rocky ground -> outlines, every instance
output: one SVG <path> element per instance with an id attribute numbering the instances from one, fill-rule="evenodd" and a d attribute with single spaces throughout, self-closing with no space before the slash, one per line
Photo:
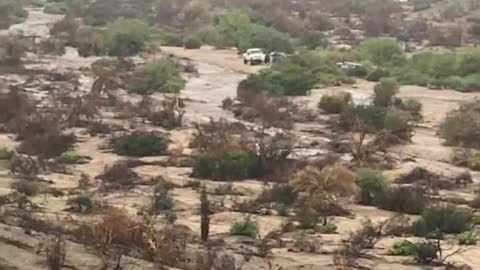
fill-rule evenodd
<path id="1" fill-rule="evenodd" d="M 189 147 L 194 122 L 207 122 L 211 118 L 235 121 L 232 113 L 221 108 L 223 99 L 236 97 L 236 85 L 250 73 L 257 72 L 265 67 L 244 65 L 240 58 L 234 51 L 205 48 L 197 50 L 186 50 L 179 48 L 163 47 L 160 54 L 152 57 L 163 57 L 169 54 L 188 59 L 198 68 L 198 74 L 186 75 L 188 82 L 180 96 L 186 100 L 185 126 L 169 132 L 172 141 L 169 148 L 187 156 L 192 151 Z M 477 98 L 479 94 L 469 94 L 446 90 L 438 91 L 412 86 L 403 86 L 399 96 L 416 98 L 422 102 L 424 109 L 423 114 L 425 121 L 415 131 L 412 143 L 394 147 L 390 149 L 399 161 L 397 166 L 386 173 L 392 180 L 418 166 L 443 175 L 448 182 L 467 170 L 450 165 L 452 149 L 443 145 L 441 140 L 436 136 L 437 127 L 448 111 L 456 107 L 459 102 Z M 349 205 L 355 216 L 336 218 L 335 223 L 338 227 L 338 234 L 330 235 L 313 234 L 308 236 L 316 244 L 313 252 L 302 252 L 293 248 L 294 236 L 290 234 L 282 236 L 286 246 L 273 248 L 272 262 L 278 268 L 269 268 L 266 260 L 254 257 L 244 264 L 244 269 L 280 269 L 284 270 L 305 269 L 334 269 L 332 253 L 350 233 L 360 226 L 362 220 L 382 221 L 395 214 L 372 207 Z M 177 224 L 184 225 L 196 234 L 200 233 L 199 192 L 191 187 L 182 187 L 190 181 L 202 181 L 210 191 L 223 183 L 190 178 L 191 168 L 170 166 L 164 162 L 169 157 L 142 158 L 151 165 L 138 166 L 134 170 L 145 179 L 161 176 L 177 186 L 172 192 L 178 217 Z M 38 232 L 27 234 L 21 228 L 14 226 L 8 214 L 17 208 L 13 204 L 0 208 L 0 214 L 4 217 L 0 226 L 0 269 L 46 269 L 45 256 L 37 251 L 48 236 Z M 88 164 L 72 165 L 68 174 L 52 173 L 42 176 L 53 183 L 49 186 L 70 194 L 78 188 L 78 180 L 83 173 L 94 179 L 102 173 L 105 166 L 110 165 L 123 158 L 100 148 L 107 141 L 104 137 L 86 135 L 84 130 L 79 129 L 74 132 L 79 138 L 74 152 L 93 158 Z M 226 210 L 212 215 L 210 229 L 212 238 L 225 240 L 225 251 L 239 255 L 248 243 L 246 239 L 228 236 L 229 229 L 235 221 L 243 219 L 243 214 L 227 210 L 233 200 L 253 198 L 265 188 L 265 182 L 250 180 L 232 184 L 243 195 L 212 196 L 212 200 L 224 203 Z M 73 48 L 68 48 L 65 55 L 57 57 L 48 57 L 31 54 L 27 56 L 28 68 L 74 73 L 80 76 L 80 92 L 87 92 L 94 81 L 88 68 L 97 58 L 80 58 Z M 40 195 L 33 198 L 33 202 L 40 207 L 32 213 L 37 217 L 62 224 L 69 224 L 81 221 L 96 221 L 100 216 L 75 214 L 65 211 L 68 196 L 58 197 Z M 139 185 L 128 191 L 117 191 L 101 195 L 97 199 L 104 204 L 123 209 L 133 218 L 149 203 L 150 185 Z M 316 105 L 324 93 L 349 91 L 357 102 L 367 101 L 373 90 L 373 83 L 359 81 L 356 85 L 315 89 L 309 97 L 293 98 L 294 102 L 306 108 L 317 110 Z M 424 269 L 421 267 L 404 264 L 405 258 L 386 256 L 388 250 L 396 238 L 383 239 L 371 252 L 372 258 L 365 261 L 365 265 L 380 270 Z M 68 254 L 66 264 L 73 269 L 98 269 L 101 263 L 94 250 L 71 241 L 67 241 Z M 329 130 L 322 121 L 296 125 L 295 132 L 300 141 L 317 142 L 315 147 L 309 147 L 308 155 L 323 155 L 329 137 L 310 130 Z M 47 15 L 36 9 L 30 9 L 27 21 L 11 27 L 11 33 L 31 31 L 42 36 L 48 35 L 48 26 L 62 17 Z M 286 218 L 278 216 L 255 216 L 251 217 L 258 222 L 261 236 L 280 229 Z M 445 196 L 472 198 L 480 180 L 480 175 L 472 171 L 473 181 L 468 187 L 441 191 Z M 480 258 L 475 256 L 480 250 L 477 246 L 463 253 L 453 256 L 452 261 L 462 262 L 480 270 Z M 13 179 L 8 170 L 0 167 L 0 195 L 11 193 L 10 185 Z M 31 96 L 41 99 L 49 94 L 39 88 L 50 83 L 41 79 L 30 85 Z M 25 75 L 1 74 L 0 78 L 8 85 L 23 84 L 27 79 Z M 128 257 L 132 264 L 126 264 L 123 269 L 156 269 L 148 262 Z M 12 134 L 0 134 L 0 146 L 13 149 L 17 144 Z M 114 119 L 112 112 L 105 111 L 102 118 L 106 121 L 115 121 L 128 129 L 131 123 L 125 120 Z M 123 94 L 125 100 L 139 100 L 137 96 Z M 150 130 L 157 129 L 147 125 L 138 124 L 137 128 Z"/>

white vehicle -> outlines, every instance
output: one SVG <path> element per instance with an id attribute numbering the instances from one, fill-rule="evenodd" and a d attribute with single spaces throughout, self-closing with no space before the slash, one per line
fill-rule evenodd
<path id="1" fill-rule="evenodd" d="M 243 55 L 243 58 L 244 64 L 248 64 L 253 65 L 259 63 L 264 63 L 265 61 L 266 56 L 264 52 L 260 49 L 256 48 L 250 48 L 252 49 L 248 49 Z"/>

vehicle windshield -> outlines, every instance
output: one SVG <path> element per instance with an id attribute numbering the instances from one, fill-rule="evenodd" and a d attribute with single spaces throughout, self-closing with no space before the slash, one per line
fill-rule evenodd
<path id="1" fill-rule="evenodd" d="M 252 49 L 254 50 L 250 50 L 249 53 L 250 54 L 259 54 L 263 53 L 261 49 Z"/>

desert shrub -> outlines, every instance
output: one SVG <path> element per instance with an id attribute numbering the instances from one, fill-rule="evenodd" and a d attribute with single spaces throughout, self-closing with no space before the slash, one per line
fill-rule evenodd
<path id="1" fill-rule="evenodd" d="M 424 241 L 426 242 L 417 243 L 416 246 L 415 260 L 419 263 L 424 264 L 431 264 L 439 258 L 438 251 L 439 253 L 439 248 L 437 244 L 431 241 Z"/>
<path id="2" fill-rule="evenodd" d="M 141 94 L 150 94 L 155 92 L 172 93 L 178 93 L 185 85 L 185 81 L 180 75 L 178 66 L 173 60 L 165 59 L 148 63 L 136 69 L 129 85 L 129 90 L 134 93 Z"/>
<path id="3" fill-rule="evenodd" d="M 155 186 L 154 191 L 154 195 L 153 195 L 151 208 L 152 214 L 157 215 L 161 213 L 165 214 L 174 208 L 174 202 L 169 193 L 169 186 L 162 183 L 160 183 Z"/>
<path id="4" fill-rule="evenodd" d="M 184 37 L 182 34 L 168 33 L 163 35 L 162 34 L 161 40 L 162 38 L 162 45 L 166 46 L 183 47 L 184 45 Z"/>
<path id="5" fill-rule="evenodd" d="M 478 74 L 471 74 L 473 75 L 469 75 L 463 78 L 462 83 L 463 88 L 459 89 L 455 89 L 465 92 L 476 92 L 480 91 L 480 75 Z"/>
<path id="6" fill-rule="evenodd" d="M 464 232 L 457 236 L 458 244 L 461 245 L 476 245 L 477 243 L 477 239 L 475 235 L 471 232 Z"/>
<path id="7" fill-rule="evenodd" d="M 424 209 L 427 205 L 427 198 L 423 189 L 418 187 L 389 187 L 382 195 L 377 204 L 379 208 L 386 210 L 408 214 L 420 214 Z"/>
<path id="8" fill-rule="evenodd" d="M 358 50 L 359 55 L 363 60 L 367 60 L 379 66 L 393 65 L 398 59 L 403 57 L 403 52 L 396 39 L 390 38 L 378 37 L 380 38 L 371 38 L 364 41 L 359 45 Z"/>
<path id="9" fill-rule="evenodd" d="M 473 101 L 468 103 L 463 104 L 456 110 L 449 112 L 443 123 L 441 125 L 439 131 L 440 136 L 445 139 L 447 144 L 468 147 L 480 147 L 480 101 Z"/>
<path id="10" fill-rule="evenodd" d="M 310 70 L 292 63 L 285 62 L 277 65 L 270 69 L 263 70 L 258 74 L 252 74 L 246 79 L 240 82 L 237 91 L 237 95 L 241 100 L 247 93 L 256 94 L 266 94 L 276 96 L 294 96 L 305 95 L 313 88 L 317 81 L 316 77 Z"/>
<path id="11" fill-rule="evenodd" d="M 76 140 L 75 134 L 64 134 L 61 130 L 61 125 L 57 116 L 40 114 L 37 113 L 26 117 L 18 118 L 15 124 L 15 130 L 17 134 L 17 139 L 22 140 L 21 144 L 18 147 L 18 152 L 30 155 L 37 155 L 49 158 L 55 157 L 67 151 L 72 147 Z"/>
<path id="12" fill-rule="evenodd" d="M 49 38 L 50 39 L 45 39 L 41 40 L 39 45 L 38 46 L 40 53 L 50 55 L 63 55 L 65 52 L 65 43 L 59 39 Z"/>
<path id="13" fill-rule="evenodd" d="M 264 190 L 259 196 L 257 200 L 263 203 L 279 203 L 288 206 L 293 205 L 296 201 L 299 195 L 299 194 L 291 185 L 279 184 L 281 185 L 276 185 L 269 189 Z"/>
<path id="14" fill-rule="evenodd" d="M 369 132 L 374 132 L 384 129 L 385 117 L 387 111 L 384 107 L 370 106 L 366 106 L 360 105 L 358 106 L 349 106 L 340 114 L 339 123 L 340 128 L 347 130 L 353 130 L 356 128 L 360 128 L 364 129 Z M 360 127 L 356 126 L 360 123 Z"/>
<path id="15" fill-rule="evenodd" d="M 119 19 L 107 25 L 107 34 L 108 54 L 114 56 L 118 56 L 122 57 L 135 55 L 144 50 L 146 42 L 150 39 L 150 31 L 148 25 L 141 21 L 136 19 Z"/>
<path id="16" fill-rule="evenodd" d="M 367 75 L 366 80 L 371 81 L 377 82 L 381 79 L 385 77 L 389 77 L 390 75 L 390 74 L 387 70 L 379 68 L 376 69 L 372 71 Z"/>
<path id="17" fill-rule="evenodd" d="M 20 115 L 28 114 L 32 113 L 35 109 L 35 104 L 29 98 L 27 95 L 18 89 L 13 88 L 6 93 L 0 93 L 0 123 L 7 124 L 18 117 Z"/>
<path id="18" fill-rule="evenodd" d="M 358 191 L 358 187 L 356 183 L 357 179 L 356 174 L 346 167 L 339 164 L 330 165 L 320 169 L 313 166 L 307 166 L 306 168 L 294 175 L 289 184 L 298 192 L 303 192 L 317 196 L 327 193 L 332 195 L 341 196 L 348 196 L 355 195 Z"/>
<path id="19" fill-rule="evenodd" d="M 168 138 L 163 134 L 153 132 L 137 131 L 130 134 L 125 134 L 120 136 L 114 137 L 109 141 L 115 153 L 125 156 L 139 157 L 164 155 L 168 148 Z"/>
<path id="20" fill-rule="evenodd" d="M 248 16 L 248 15 L 238 12 L 228 12 L 218 18 L 218 31 L 222 36 L 221 40 L 225 42 L 224 46 L 229 46 L 231 47 L 236 46 L 240 52 L 244 52 L 249 48 L 264 48 L 267 52 L 278 51 L 289 53 L 293 52 L 293 49 L 289 39 L 285 34 L 279 32 L 273 28 L 252 22 Z"/>
<path id="21" fill-rule="evenodd" d="M 374 104 L 377 106 L 387 107 L 392 104 L 394 96 L 398 93 L 399 86 L 397 81 L 393 79 L 389 78 L 382 78 L 379 83 L 376 84 L 374 90 Z"/>
<path id="22" fill-rule="evenodd" d="M 208 178 L 221 181 L 240 180 L 248 178 L 251 174 L 252 169 L 255 162 L 249 154 L 243 151 L 237 150 L 226 151 L 226 152 L 217 154 L 213 153 L 205 153 L 194 157 L 194 163 L 192 175 L 196 177 L 204 178 Z"/>
<path id="23" fill-rule="evenodd" d="M 409 141 L 412 136 L 413 126 L 411 122 L 413 119 L 412 115 L 408 112 L 399 109 L 393 108 L 389 108 L 385 115 L 384 124 L 384 128 L 400 138 L 400 139 L 404 139 Z"/>
<path id="24" fill-rule="evenodd" d="M 409 241 L 405 240 L 401 241 L 399 241 L 394 243 L 388 254 L 394 256 L 415 256 L 415 255 L 417 251 L 417 246 L 413 243 Z"/>
<path id="25" fill-rule="evenodd" d="M 198 49 L 202 46 L 202 42 L 199 38 L 191 36 L 186 38 L 185 39 L 183 43 L 185 48 L 188 49 Z"/>
<path id="26" fill-rule="evenodd" d="M 374 248 L 375 244 L 381 239 L 382 235 L 381 229 L 381 225 L 377 225 L 373 224 L 370 220 L 365 220 L 367 221 L 362 222 L 362 227 L 358 230 L 350 234 L 349 238 L 343 242 L 343 245 L 335 256 L 334 261 L 336 265 L 350 266 L 354 265 L 356 260 L 364 255 L 365 255 L 365 250 Z"/>
<path id="27" fill-rule="evenodd" d="M 108 54 L 108 42 L 103 31 L 92 27 L 80 27 L 76 33 L 74 43 L 77 48 L 78 52 L 81 57 L 98 56 L 102 56 Z"/>
<path id="28" fill-rule="evenodd" d="M 232 235 L 236 235 L 247 236 L 251 238 L 256 238 L 258 234 L 258 226 L 255 222 L 251 221 L 249 217 L 248 217 L 241 221 L 237 222 L 233 224 L 230 230 L 230 234 Z"/>
<path id="29" fill-rule="evenodd" d="M 414 120 L 419 121 L 423 119 L 422 112 L 422 110 L 423 106 L 421 102 L 416 99 L 409 98 L 404 100 L 399 100 L 399 104 L 395 104 L 398 108 L 406 112 L 410 113 Z"/>
<path id="30" fill-rule="evenodd" d="M 67 253 L 66 244 L 64 237 L 62 235 L 58 234 L 47 242 L 46 251 L 46 259 L 50 270 L 60 270 L 63 268 L 66 258 Z"/>
<path id="31" fill-rule="evenodd" d="M 109 188 L 110 187 L 114 188 L 121 187 L 129 187 L 133 185 L 135 181 L 136 181 L 140 178 L 139 175 L 132 170 L 125 161 L 120 161 L 110 166 L 105 166 L 103 173 L 96 177 L 104 181 L 105 186 Z"/>
<path id="32" fill-rule="evenodd" d="M 452 206 L 439 206 L 425 209 L 421 215 L 421 219 L 417 222 L 414 225 L 415 234 L 419 236 L 425 236 L 429 235 L 433 233 L 437 233 L 456 234 L 461 233 L 469 229 L 472 221 L 472 214 L 466 210 L 462 210 Z"/>
<path id="33" fill-rule="evenodd" d="M 17 181 L 16 181 L 11 184 L 11 188 L 27 196 L 33 196 L 37 195 L 40 191 L 40 185 L 38 182 L 26 180 L 19 180 Z"/>
<path id="34" fill-rule="evenodd" d="M 50 34 L 55 37 L 62 40 L 63 41 L 67 44 L 70 45 L 74 45 L 75 43 L 75 38 L 77 31 L 79 28 L 79 23 L 71 16 L 65 16 L 63 19 L 53 24 L 53 25 L 50 30 Z"/>
<path id="35" fill-rule="evenodd" d="M 335 224 L 331 223 L 327 223 L 327 224 L 315 227 L 315 231 L 321 234 L 335 234 L 337 231 L 337 226 Z"/>
<path id="36" fill-rule="evenodd" d="M 323 95 L 318 106 L 321 109 L 326 113 L 331 114 L 338 114 L 342 112 L 346 107 L 348 104 L 348 102 L 346 102 L 344 97 L 340 95 Z"/>
<path id="37" fill-rule="evenodd" d="M 24 55 L 28 47 L 27 46 L 24 41 L 19 38 L 11 37 L 0 37 L 0 65 L 10 65 L 15 66 L 21 64 L 21 59 Z"/>
<path id="38" fill-rule="evenodd" d="M 63 2 L 59 2 L 57 3 L 47 3 L 44 8 L 43 11 L 44 13 L 49 14 L 56 14 L 61 15 L 66 14 L 66 13 L 68 10 L 66 4 Z"/>
<path id="39" fill-rule="evenodd" d="M 219 185 L 214 189 L 213 194 L 218 195 L 241 195 L 242 193 L 236 190 L 233 184 L 229 183 L 227 184 L 223 184 Z"/>
<path id="40" fill-rule="evenodd" d="M 73 210 L 80 213 L 85 213 L 90 211 L 93 207 L 93 202 L 91 198 L 90 194 L 80 194 L 80 195 L 70 198 L 67 201 L 67 205 L 73 207 Z"/>
<path id="41" fill-rule="evenodd" d="M 63 153 L 57 158 L 57 160 L 58 162 L 66 164 L 84 164 L 88 163 L 91 159 L 90 157 L 82 156 L 70 151 L 68 151 Z"/>
<path id="42" fill-rule="evenodd" d="M 359 198 L 359 202 L 366 205 L 376 205 L 380 200 L 383 196 L 387 189 L 387 184 L 382 172 L 374 170 L 368 169 L 363 169 L 358 172 L 359 178 L 359 185 L 360 189 Z"/>
<path id="43" fill-rule="evenodd" d="M 23 7 L 21 2 L 13 0 L 3 0 L 1 1 L 0 2 L 0 29 L 7 29 L 12 24 L 19 23 L 23 21 L 27 16 L 28 14 L 27 12 Z"/>

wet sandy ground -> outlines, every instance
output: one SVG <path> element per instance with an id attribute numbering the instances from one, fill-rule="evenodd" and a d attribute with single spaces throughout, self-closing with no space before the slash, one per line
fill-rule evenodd
<path id="1" fill-rule="evenodd" d="M 256 72 L 265 67 L 259 66 L 245 66 L 236 52 L 231 50 L 216 50 L 207 47 L 197 50 L 185 50 L 181 48 L 163 47 L 162 52 L 192 59 L 199 71 L 198 76 L 189 77 L 186 88 L 182 91 L 181 96 L 187 99 L 186 116 L 187 122 L 206 121 L 211 117 L 232 119 L 231 113 L 224 111 L 220 108 L 222 100 L 228 97 L 235 97 L 238 82 L 245 78 L 248 73 Z M 400 92 L 400 97 L 417 97 L 424 106 L 425 127 L 417 129 L 412 145 L 398 146 L 394 150 L 418 157 L 419 162 L 436 166 L 444 166 L 441 162 L 449 158 L 450 151 L 435 134 L 436 128 L 448 111 L 456 107 L 459 102 L 476 98 L 478 94 L 467 94 L 451 91 L 436 91 L 420 87 L 404 86 Z M 93 177 L 101 173 L 106 165 L 110 165 L 121 158 L 113 154 L 99 150 L 105 139 L 84 136 L 74 151 L 93 158 L 92 162 L 84 165 L 75 166 L 73 175 L 69 176 L 53 174 L 47 177 L 55 182 L 54 186 L 66 191 L 75 189 L 79 175 L 85 173 Z M 384 220 L 393 214 L 375 208 L 352 205 L 351 208 L 356 215 L 355 219 L 343 218 L 335 219 L 341 234 L 330 236 L 315 236 L 324 241 L 324 250 L 334 248 L 338 240 L 357 228 L 363 219 L 370 218 L 375 221 Z M 284 249 L 274 250 L 276 262 L 290 269 L 333 269 L 330 255 L 325 255 L 288 252 Z M 186 225 L 196 232 L 199 232 L 198 193 L 188 188 L 177 188 L 172 193 L 178 211 L 178 223 Z M 64 56 L 56 57 L 31 57 L 42 62 L 35 65 L 45 65 L 51 69 L 70 70 L 83 74 L 82 89 L 87 91 L 93 82 L 88 72 L 79 72 L 80 68 L 88 66 L 98 58 L 81 58 L 70 48 Z M 131 191 L 110 193 L 102 198 L 104 202 L 123 208 L 134 216 L 139 208 L 149 203 L 145 195 L 151 191 L 149 186 L 140 186 Z M 44 259 L 35 254 L 33 250 L 20 249 L 0 241 L 0 258 L 11 262 L 20 269 L 46 269 L 40 262 Z M 316 109 L 316 105 L 324 93 L 343 91 L 352 92 L 356 100 L 366 101 L 373 90 L 373 84 L 362 81 L 353 86 L 345 86 L 314 90 L 311 96 L 298 98 L 296 102 L 302 102 L 311 109 Z M 134 169 L 144 177 L 163 176 L 172 183 L 182 184 L 189 180 L 190 168 L 150 166 L 144 166 Z M 12 29 L 32 29 L 43 35 L 49 35 L 44 26 L 57 20 L 61 17 L 44 14 L 33 8 L 28 19 L 24 24 L 12 26 Z M 97 258 L 88 250 L 81 246 L 70 243 L 69 260 L 76 263 L 77 269 L 94 269 L 99 263 Z M 221 235 L 227 233 L 232 223 L 242 218 L 242 214 L 230 212 L 217 213 L 211 217 L 211 227 L 212 235 Z M 61 210 L 65 208 L 66 198 L 58 199 L 50 198 L 45 201 L 40 197 L 34 199 L 52 219 L 58 214 L 63 218 L 66 213 Z M 17 228 L 0 225 L 0 237 L 17 238 L 33 247 L 41 236 L 26 236 Z M 260 231 L 262 235 L 279 228 L 286 218 L 274 216 L 253 216 L 260 223 Z M 246 194 L 245 198 L 252 198 L 264 189 L 264 183 L 257 181 L 243 181 L 233 185 Z M 171 132 L 173 147 L 186 148 L 192 133 L 192 129 L 186 128 Z M 396 258 L 388 258 L 385 263 L 381 263 L 374 269 L 404 270 L 421 268 L 401 265 Z M 477 247 L 457 258 L 480 267 L 480 260 L 474 256 L 480 250 Z M 0 192 L 8 192 L 11 179 L 6 171 L 0 169 L 0 188 Z M 0 144 L 13 149 L 16 145 L 11 136 L 0 135 Z M 207 181 L 203 181 L 210 190 L 223 183 Z M 150 265 L 143 263 L 125 269 L 149 269 Z M 393 239 L 386 239 L 385 247 L 390 246 Z M 87 217 L 72 215 L 79 220 Z M 245 269 L 265 269 L 251 266 Z"/>

